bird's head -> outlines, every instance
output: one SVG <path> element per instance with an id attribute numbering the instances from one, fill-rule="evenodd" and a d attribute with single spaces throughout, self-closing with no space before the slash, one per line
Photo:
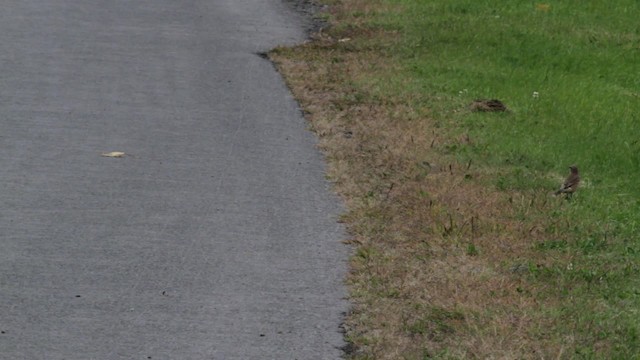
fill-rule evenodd
<path id="1" fill-rule="evenodd" d="M 571 170 L 571 173 L 576 173 L 576 174 L 578 173 L 578 169 L 576 165 L 572 165 L 568 168 Z"/>

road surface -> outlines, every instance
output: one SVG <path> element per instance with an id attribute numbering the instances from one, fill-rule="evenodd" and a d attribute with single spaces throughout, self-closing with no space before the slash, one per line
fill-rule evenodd
<path id="1" fill-rule="evenodd" d="M 323 160 L 296 104 L 270 62 L 255 54 L 278 45 L 303 41 L 305 21 L 279 0 L 4 0 L 0 18 L 0 359 L 61 359 L 338 359 L 344 342 L 338 326 L 347 307 L 343 283 L 347 250 L 340 242 L 345 234 L 336 219 L 341 209 L 324 176 Z M 101 156 L 112 152 L 124 152 L 122 157 Z"/>

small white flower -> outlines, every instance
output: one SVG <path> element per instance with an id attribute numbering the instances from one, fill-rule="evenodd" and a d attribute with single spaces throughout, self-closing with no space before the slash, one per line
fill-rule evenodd
<path id="1" fill-rule="evenodd" d="M 539 98 L 539 93 L 536 91 L 534 91 L 532 95 L 533 98 Z"/>
<path id="2" fill-rule="evenodd" d="M 573 270 L 573 264 L 571 263 L 569 263 L 566 268 L 566 269 L 570 271 Z"/>

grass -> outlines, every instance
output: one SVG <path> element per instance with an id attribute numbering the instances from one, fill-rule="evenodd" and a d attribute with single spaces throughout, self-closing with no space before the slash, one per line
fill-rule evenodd
<path id="1" fill-rule="evenodd" d="M 502 3 L 461 0 L 333 0 L 324 16 L 331 26 L 300 47 L 275 49 L 270 55 L 302 105 L 329 163 L 329 176 L 349 209 L 344 216 L 354 248 L 349 279 L 353 309 L 344 325 L 353 359 L 500 358 L 640 358 L 640 187 L 636 184 L 640 169 L 640 140 L 637 122 L 640 112 L 640 27 L 636 19 L 640 4 L 633 0 L 579 2 L 566 0 L 543 3 L 516 0 Z M 566 176 L 572 163 L 581 169 L 583 185 L 570 201 L 550 195 Z M 466 106 L 477 98 L 498 98 L 511 110 L 504 113 L 474 113 Z"/>

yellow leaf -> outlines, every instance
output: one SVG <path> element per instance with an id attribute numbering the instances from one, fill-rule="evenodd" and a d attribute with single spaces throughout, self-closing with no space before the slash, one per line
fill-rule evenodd
<path id="1" fill-rule="evenodd" d="M 106 153 L 102 153 L 101 156 L 106 157 L 120 158 L 125 156 L 126 155 L 124 152 L 114 151 L 112 152 Z"/>
<path id="2" fill-rule="evenodd" d="M 537 4 L 536 5 L 536 10 L 544 12 L 548 12 L 549 11 L 551 6 L 550 4 L 543 3 L 539 3 Z"/>

